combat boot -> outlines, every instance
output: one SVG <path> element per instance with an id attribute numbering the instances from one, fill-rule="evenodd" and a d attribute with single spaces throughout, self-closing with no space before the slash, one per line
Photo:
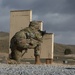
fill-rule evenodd
<path id="1" fill-rule="evenodd" d="M 35 56 L 35 64 L 41 64 L 40 57 L 41 56 Z"/>

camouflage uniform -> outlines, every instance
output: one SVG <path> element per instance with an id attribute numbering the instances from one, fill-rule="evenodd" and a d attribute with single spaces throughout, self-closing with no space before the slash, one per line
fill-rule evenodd
<path id="1" fill-rule="evenodd" d="M 23 48 L 24 44 L 23 45 L 22 40 L 24 40 L 23 37 L 21 39 L 20 35 L 23 35 L 22 32 L 17 32 L 12 38 L 10 44 L 11 51 L 10 58 L 11 59 L 18 61 L 16 62 L 20 62 L 20 61 L 22 54 L 22 50 L 24 50 L 24 46 Z"/>
<path id="2" fill-rule="evenodd" d="M 28 46 L 29 48 L 34 48 L 34 55 L 36 56 L 36 55 L 40 55 L 40 46 L 42 41 L 42 36 L 41 33 L 39 32 L 39 25 L 38 25 L 38 22 L 34 21 L 33 22 L 30 22 L 30 24 L 29 27 L 26 28 L 20 31 L 24 31 L 26 35 L 27 38 L 27 41 L 29 41 L 27 42 L 30 45 Z M 37 30 L 36 27 L 37 27 Z M 38 27 L 37 26 L 38 26 Z M 29 42 L 29 43 L 28 42 Z"/>
<path id="3" fill-rule="evenodd" d="M 29 49 L 34 49 L 34 56 L 40 56 L 40 46 L 42 41 L 42 37 L 39 31 L 38 22 L 34 21 L 30 22 L 30 23 L 29 27 L 27 27 L 21 30 L 15 34 L 11 40 L 10 49 L 11 47 L 11 59 L 14 59 L 18 61 L 19 62 L 22 56 L 23 49 L 24 50 L 28 51 L 26 50 Z"/>

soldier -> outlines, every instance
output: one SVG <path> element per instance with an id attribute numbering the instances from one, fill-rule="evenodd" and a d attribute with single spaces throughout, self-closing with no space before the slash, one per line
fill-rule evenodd
<path id="1" fill-rule="evenodd" d="M 40 63 L 40 47 L 42 40 L 42 36 L 39 29 L 39 25 L 37 24 L 40 24 L 36 21 L 32 21 L 31 23 L 30 21 L 29 27 L 27 27 L 23 29 L 18 32 L 12 37 L 10 46 L 11 50 L 11 52 L 10 57 L 11 55 L 10 59 L 13 59 L 17 61 L 18 62 L 20 62 L 21 57 L 23 56 L 26 51 L 27 53 L 27 49 L 34 49 L 35 63 L 37 63 L 35 64 Z M 23 54 L 23 50 L 25 50 L 25 51 Z"/>

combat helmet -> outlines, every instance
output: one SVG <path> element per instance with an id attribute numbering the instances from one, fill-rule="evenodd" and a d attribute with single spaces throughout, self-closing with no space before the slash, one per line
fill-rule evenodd
<path id="1" fill-rule="evenodd" d="M 39 22 L 35 21 L 31 21 L 29 25 L 30 26 L 34 26 L 39 24 Z"/>

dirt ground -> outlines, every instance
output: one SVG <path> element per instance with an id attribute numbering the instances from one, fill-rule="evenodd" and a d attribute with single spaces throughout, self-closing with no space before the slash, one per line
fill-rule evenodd
<path id="1" fill-rule="evenodd" d="M 8 57 L 8 53 L 0 53 L 0 63 L 6 63 L 6 61 Z"/>

